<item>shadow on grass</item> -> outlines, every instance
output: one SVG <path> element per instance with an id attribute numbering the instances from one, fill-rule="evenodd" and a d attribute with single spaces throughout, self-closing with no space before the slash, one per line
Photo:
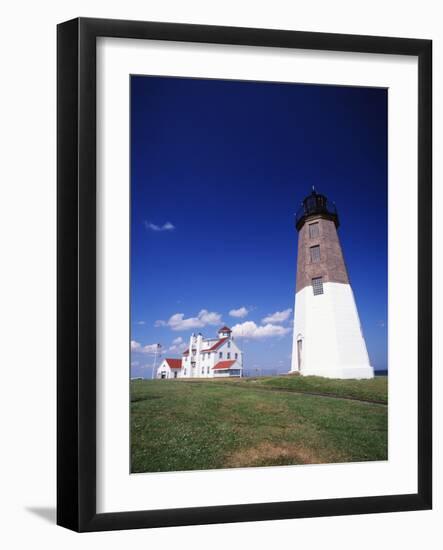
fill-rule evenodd
<path id="1" fill-rule="evenodd" d="M 133 403 L 145 401 L 149 401 L 157 399 L 161 399 L 165 396 L 161 396 L 155 395 L 156 396 L 149 395 L 151 396 L 135 396 L 131 397 L 131 403 Z"/>

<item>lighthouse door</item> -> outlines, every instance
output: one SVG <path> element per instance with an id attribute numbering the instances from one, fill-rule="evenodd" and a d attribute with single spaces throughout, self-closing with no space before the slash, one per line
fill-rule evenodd
<path id="1" fill-rule="evenodd" d="M 297 352 L 298 366 L 298 370 L 301 370 L 302 362 L 302 339 L 298 339 L 297 342 Z"/>

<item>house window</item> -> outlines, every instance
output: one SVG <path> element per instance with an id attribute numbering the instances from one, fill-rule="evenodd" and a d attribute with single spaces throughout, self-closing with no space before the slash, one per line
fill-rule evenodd
<path id="1" fill-rule="evenodd" d="M 207 368 L 207 374 L 211 373 L 210 372 L 210 368 L 208 366 Z"/>
<path id="2" fill-rule="evenodd" d="M 222 359 L 223 357 L 223 352 L 219 352 L 219 359 Z"/>
<path id="3" fill-rule="evenodd" d="M 228 349 L 229 347 L 230 349 L 231 344 L 229 341 L 227 344 Z"/>
<path id="4" fill-rule="evenodd" d="M 315 295 L 319 295 L 324 293 L 323 288 L 323 278 L 321 277 L 316 277 L 318 278 L 313 278 L 312 281 L 313 294 Z"/>
<path id="5" fill-rule="evenodd" d="M 186 375 L 186 372 L 187 374 L 186 368 L 184 368 L 184 375 Z"/>
<path id="6" fill-rule="evenodd" d="M 317 222 L 315 223 L 309 224 L 309 236 L 312 240 L 312 238 L 317 238 L 319 235 L 319 223 Z"/>
<path id="7" fill-rule="evenodd" d="M 202 376 L 204 373 L 204 369 L 202 366 L 201 372 Z"/>
<path id="8" fill-rule="evenodd" d="M 238 353 L 235 353 L 235 358 L 237 361 L 238 357 Z"/>
<path id="9" fill-rule="evenodd" d="M 227 359 L 230 359 L 230 355 L 231 355 L 229 351 L 227 354 Z"/>
<path id="10" fill-rule="evenodd" d="M 320 246 L 318 245 L 316 246 L 314 246 L 310 247 L 310 255 L 311 261 L 312 263 L 316 263 L 320 261 Z"/>

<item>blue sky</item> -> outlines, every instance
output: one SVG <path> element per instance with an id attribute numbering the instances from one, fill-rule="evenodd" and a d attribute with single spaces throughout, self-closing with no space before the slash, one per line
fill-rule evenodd
<path id="1" fill-rule="evenodd" d="M 166 356 L 179 356 L 192 331 L 213 337 L 223 322 L 231 326 L 242 324 L 240 346 L 244 353 L 244 370 L 262 369 L 289 371 L 290 364 L 296 267 L 297 235 L 294 225 L 294 213 L 313 185 L 337 205 L 341 223 L 339 233 L 372 365 L 378 369 L 387 369 L 387 93 L 385 89 L 135 76 L 131 78 L 131 302 L 132 376 L 149 375 L 153 360 L 152 345 L 161 342 Z"/>

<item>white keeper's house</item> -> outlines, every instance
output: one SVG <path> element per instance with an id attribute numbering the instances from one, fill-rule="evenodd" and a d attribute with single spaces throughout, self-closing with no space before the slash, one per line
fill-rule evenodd
<path id="1" fill-rule="evenodd" d="M 242 377 L 243 363 L 242 353 L 232 336 L 232 332 L 229 327 L 223 326 L 218 332 L 218 338 L 204 338 L 201 333 L 191 335 L 188 349 L 184 351 L 181 358 L 164 358 L 157 370 L 157 378 L 161 379 L 180 378 L 204 378 L 227 377 Z"/>

